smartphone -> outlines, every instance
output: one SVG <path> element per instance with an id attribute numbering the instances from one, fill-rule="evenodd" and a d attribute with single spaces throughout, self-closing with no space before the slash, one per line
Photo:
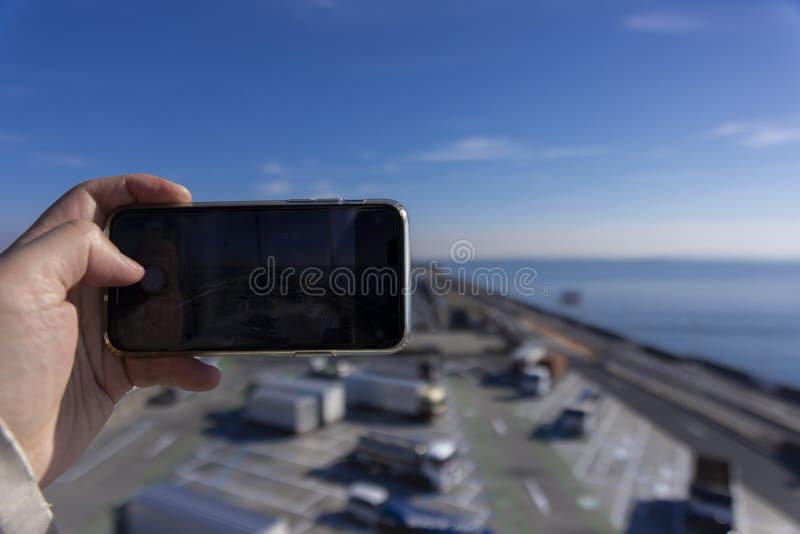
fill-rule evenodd
<path id="1" fill-rule="evenodd" d="M 105 289 L 104 321 L 105 343 L 116 353 L 128 357 L 185 354 L 387 354 L 401 349 L 407 338 L 410 321 L 408 217 L 405 208 L 392 200 L 293 200 L 258 203 L 220 203 L 160 206 L 133 206 L 120 209 L 109 218 L 105 231 L 112 242 L 124 253 L 146 268 L 142 281 L 131 286 Z"/>

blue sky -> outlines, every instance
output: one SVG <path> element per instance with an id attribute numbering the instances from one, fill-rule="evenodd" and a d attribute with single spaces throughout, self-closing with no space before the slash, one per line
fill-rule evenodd
<path id="1" fill-rule="evenodd" d="M 0 199 L 0 245 L 5 246 L 69 185 L 86 178 L 124 172 L 153 172 L 188 185 L 198 201 L 323 196 L 396 198 L 410 209 L 416 257 L 445 257 L 454 239 L 473 240 L 479 258 L 519 256 L 800 258 L 800 8 L 797 3 L 763 0 L 749 2 L 507 1 L 241 0 L 226 2 L 109 2 L 101 0 L 54 2 L 10 0 L 0 3 L 0 172 L 4 193 Z"/>

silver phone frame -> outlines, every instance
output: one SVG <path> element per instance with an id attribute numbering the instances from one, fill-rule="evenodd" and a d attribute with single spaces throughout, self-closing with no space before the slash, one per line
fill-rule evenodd
<path id="1" fill-rule="evenodd" d="M 206 202 L 160 204 L 139 204 L 123 206 L 111 213 L 106 220 L 103 230 L 106 236 L 110 238 L 109 231 L 113 220 L 118 212 L 126 210 L 185 207 L 218 207 L 301 206 L 365 206 L 374 205 L 391 207 L 397 212 L 401 219 L 403 239 L 403 249 L 401 285 L 398 289 L 401 296 L 400 301 L 403 307 L 403 331 L 400 341 L 392 347 L 381 349 L 359 349 L 341 350 L 337 349 L 241 351 L 235 350 L 213 351 L 183 351 L 145 352 L 121 350 L 112 344 L 108 334 L 108 308 L 109 288 L 105 288 L 103 293 L 102 314 L 103 339 L 106 346 L 116 356 L 128 358 L 148 358 L 186 356 L 341 356 L 390 355 L 402 349 L 407 343 L 411 328 L 411 299 L 410 276 L 411 271 L 409 222 L 407 211 L 403 205 L 393 199 L 360 199 L 323 198 L 319 199 L 298 199 L 258 201 Z"/>

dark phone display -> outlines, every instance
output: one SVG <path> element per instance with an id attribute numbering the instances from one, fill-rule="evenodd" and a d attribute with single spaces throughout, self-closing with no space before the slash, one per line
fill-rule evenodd
<path id="1" fill-rule="evenodd" d="M 113 346 L 125 351 L 344 350 L 393 348 L 401 339 L 405 328 L 402 292 L 404 276 L 402 219 L 396 209 L 385 205 L 341 206 L 278 206 L 229 206 L 129 209 L 116 214 L 109 230 L 110 238 L 122 252 L 146 267 L 147 273 L 143 282 L 124 288 L 109 288 L 108 311 L 108 335 Z"/>

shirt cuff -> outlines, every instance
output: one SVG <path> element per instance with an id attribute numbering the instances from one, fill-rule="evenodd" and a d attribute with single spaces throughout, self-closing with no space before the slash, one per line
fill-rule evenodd
<path id="1" fill-rule="evenodd" d="M 35 534 L 56 532 L 52 512 L 40 489 L 38 482 L 19 445 L 10 430 L 0 418 L 0 497 L 0 534 L 25 532 Z"/>

